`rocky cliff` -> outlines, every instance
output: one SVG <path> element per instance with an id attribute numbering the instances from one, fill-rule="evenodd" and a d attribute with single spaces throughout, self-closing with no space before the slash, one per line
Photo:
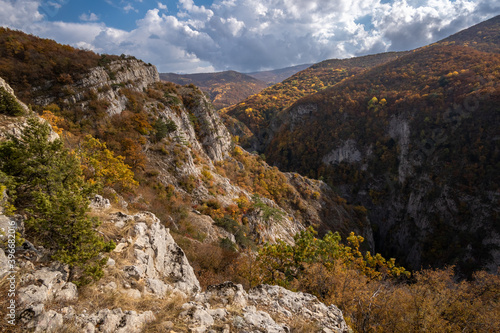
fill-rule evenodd
<path id="1" fill-rule="evenodd" d="M 347 332 L 348 328 L 339 309 L 333 305 L 328 307 L 311 295 L 292 292 L 280 287 L 264 285 L 245 291 L 242 286 L 228 282 L 208 287 L 206 291 L 202 292 L 198 281 L 184 253 L 155 215 L 145 211 L 131 216 L 121 212 L 109 212 L 109 201 L 99 213 L 106 221 L 103 227 L 122 237 L 107 263 L 105 276 L 97 285 L 80 289 L 68 280 L 69 273 L 68 268 L 56 262 L 46 262 L 44 249 L 25 245 L 17 248 L 18 262 L 15 274 L 18 280 L 16 290 L 18 297 L 16 326 L 11 327 L 12 331 L 55 332 L 67 331 L 90 332 L 156 332 L 160 331 L 179 332 L 289 332 L 295 328 L 307 327 L 310 332 Z M 8 270 L 3 249 L 0 253 L 0 276 L 4 275 Z"/>
<path id="2" fill-rule="evenodd" d="M 90 69 L 81 79 L 76 82 L 63 86 L 61 90 L 63 94 L 55 97 L 49 90 L 34 100 L 35 104 L 42 105 L 46 105 L 59 101 L 59 103 L 66 103 L 70 105 L 81 103 L 86 106 L 89 94 L 96 95 L 93 99 L 104 100 L 110 102 L 106 110 L 109 115 L 118 114 L 126 109 L 127 98 L 118 93 L 119 89 L 124 87 L 134 91 L 141 92 L 151 84 L 160 80 L 156 67 L 135 59 L 128 59 L 124 60 L 116 60 L 109 63 L 104 66 L 100 66 Z"/>
<path id="3" fill-rule="evenodd" d="M 144 165 L 135 169 L 145 184 L 141 191 L 124 198 L 112 189 L 107 189 L 110 198 L 117 201 L 111 211 L 108 199 L 100 197 L 92 202 L 97 214 L 104 222 L 99 231 L 117 244 L 108 262 L 104 277 L 97 285 L 79 289 L 70 281 L 68 267 L 49 260 L 50 254 L 26 241 L 16 248 L 17 294 L 18 298 L 17 318 L 20 331 L 52 332 L 73 330 L 91 332 L 139 332 L 152 327 L 162 327 L 171 331 L 251 331 L 288 332 L 295 327 L 327 332 L 345 332 L 347 328 L 340 311 L 334 306 L 327 307 L 311 295 L 290 292 L 280 287 L 264 286 L 246 292 L 241 286 L 228 283 L 202 291 L 197 278 L 183 251 L 173 239 L 166 224 L 183 233 L 194 226 L 196 239 L 191 241 L 218 244 L 229 241 L 235 250 L 249 247 L 248 240 L 258 243 L 282 239 L 293 243 L 293 234 L 312 224 L 326 231 L 335 226 L 346 232 L 354 229 L 364 232 L 367 222 L 365 216 L 358 216 L 336 196 L 326 184 L 294 174 L 284 174 L 266 164 L 260 157 L 245 152 L 235 144 L 217 114 L 204 95 L 196 88 L 167 85 L 157 81 L 155 68 L 135 62 L 126 70 L 129 59 L 120 64 L 112 63 L 109 68 L 121 68 L 125 74 L 112 78 L 102 67 L 93 70 L 79 82 L 67 85 L 65 89 L 75 91 L 73 97 L 64 99 L 48 97 L 40 99 L 42 111 L 46 106 L 61 118 L 74 106 L 84 117 L 74 120 L 71 126 L 87 126 L 89 117 L 96 116 L 95 103 L 104 105 L 103 111 L 88 128 L 97 136 L 101 126 L 125 119 L 146 119 L 145 129 L 134 127 L 126 135 L 139 148 L 137 154 L 144 157 Z M 23 218 L 0 215 L 4 230 L 9 223 L 15 223 L 21 238 Z M 68 122 L 59 123 L 63 130 L 62 136 L 70 142 L 75 139 Z M 6 132 L 14 122 L 22 122 L 22 118 L 5 116 L 1 132 Z M 151 124 L 168 124 L 168 132 L 161 135 Z M 9 270 L 7 258 L 0 255 L 3 276 Z M 151 208 L 162 214 L 163 221 L 140 208 Z M 174 199 L 177 211 L 170 211 Z M 109 86 L 113 93 L 100 88 Z"/>
<path id="4" fill-rule="evenodd" d="M 218 114 L 202 92 L 194 86 L 181 86 L 160 82 L 156 68 L 134 59 L 123 59 L 92 69 L 79 81 L 67 85 L 61 90 L 73 92 L 69 97 L 47 96 L 38 100 L 42 109 L 50 103 L 57 103 L 64 118 L 86 127 L 82 129 L 104 139 L 110 144 L 123 147 L 118 153 L 127 154 L 133 144 L 137 155 L 142 156 L 142 168 L 149 174 L 155 174 L 151 180 L 163 188 L 171 187 L 203 215 L 190 214 L 188 220 L 209 233 L 201 236 L 209 241 L 227 233 L 213 221 L 225 216 L 227 208 L 242 200 L 254 206 L 240 209 L 241 214 L 232 218 L 240 223 L 245 216 L 248 223 L 247 231 L 250 238 L 258 242 L 274 241 L 279 238 L 291 241 L 294 234 L 311 224 L 323 230 L 341 230 L 345 236 L 352 230 L 364 236 L 370 249 L 373 245 L 371 230 L 365 217 L 354 212 L 352 207 L 347 206 L 323 182 L 312 182 L 302 177 L 283 174 L 267 165 L 263 160 L 238 148 Z M 154 124 L 169 123 L 172 129 L 160 138 Z M 146 210 L 151 208 L 151 200 L 138 198 Z M 127 126 L 124 122 L 136 124 L 127 132 L 117 126 Z M 263 206 L 255 205 L 255 193 L 262 197 Z M 262 213 L 267 207 L 277 210 L 279 214 Z M 217 212 L 205 207 L 212 204 L 220 207 Z M 134 143 L 125 143 L 127 139 L 132 139 Z"/>

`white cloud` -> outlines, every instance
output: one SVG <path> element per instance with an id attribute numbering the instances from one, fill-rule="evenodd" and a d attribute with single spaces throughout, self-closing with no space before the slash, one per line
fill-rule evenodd
<path id="1" fill-rule="evenodd" d="M 0 0 L 0 25 L 12 28 L 20 29 L 24 29 L 30 25 L 31 23 L 41 21 L 44 17 L 38 10 L 39 5 L 40 5 L 39 1 L 32 1 L 28 0 L 24 1 L 18 1 Z"/>
<path id="2" fill-rule="evenodd" d="M 138 12 L 138 10 L 134 8 L 131 4 L 127 4 L 123 9 L 126 13 L 129 13 L 131 11 Z"/>
<path id="3" fill-rule="evenodd" d="M 386 51 L 410 49 L 430 43 L 500 13 L 500 4 L 486 0 L 396 0 L 383 3 L 379 0 L 263 0 L 216 0 L 209 8 L 196 5 L 193 0 L 178 0 L 178 14 L 166 14 L 167 6 L 157 1 L 157 8 L 149 10 L 131 31 L 113 29 L 102 23 L 91 22 L 99 18 L 93 13 L 82 15 L 83 22 L 79 24 L 46 21 L 40 13 L 40 1 L 19 0 L 15 1 L 0 0 L 0 24 L 20 29 L 66 43 L 102 52 L 119 54 L 124 53 L 133 55 L 158 66 L 160 71 L 187 72 L 231 69 L 246 71 L 284 67 L 296 64 L 317 62 L 325 59 L 346 57 Z M 126 11 L 135 10 L 130 2 L 122 2 Z"/>
<path id="4" fill-rule="evenodd" d="M 90 13 L 88 14 L 84 13 L 80 15 L 79 18 L 82 21 L 88 21 L 92 22 L 93 21 L 97 21 L 99 20 L 98 16 L 94 13 Z"/>

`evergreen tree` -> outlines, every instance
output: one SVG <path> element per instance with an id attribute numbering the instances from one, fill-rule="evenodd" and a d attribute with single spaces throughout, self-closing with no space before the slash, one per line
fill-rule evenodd
<path id="1" fill-rule="evenodd" d="M 0 114 L 6 114 L 12 116 L 19 116 L 24 114 L 24 111 L 20 104 L 19 104 L 14 96 L 7 91 L 4 87 L 0 87 Z"/>
<path id="2" fill-rule="evenodd" d="M 11 136 L 9 140 L 0 144 L 0 170 L 13 180 L 14 185 L 9 193 L 17 210 L 27 216 L 26 225 L 26 233 L 28 237 L 51 251 L 53 258 L 69 265 L 71 269 L 71 279 L 79 283 L 87 283 L 102 276 L 102 268 L 107 258 L 99 259 L 99 254 L 114 249 L 114 243 L 104 241 L 95 230 L 99 224 L 99 220 L 87 216 L 89 202 L 88 197 L 92 192 L 92 187 L 85 182 L 79 162 L 75 155 L 64 148 L 62 141 L 58 139 L 51 140 L 50 125 L 30 117 L 20 137 Z"/>

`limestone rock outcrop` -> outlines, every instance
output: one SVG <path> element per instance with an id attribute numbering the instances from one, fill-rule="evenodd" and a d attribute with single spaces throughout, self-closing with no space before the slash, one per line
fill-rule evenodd
<path id="1" fill-rule="evenodd" d="M 296 329 L 309 329 L 313 332 L 349 332 L 339 308 L 321 303 L 315 296 L 290 291 L 278 286 L 261 285 L 246 291 L 240 285 L 229 282 L 211 286 L 203 291 L 183 251 L 175 242 L 169 232 L 154 214 L 144 211 L 131 216 L 120 212 L 109 215 L 106 224 L 123 232 L 125 236 L 111 255 L 106 272 L 105 282 L 99 282 L 103 297 L 120 297 L 147 305 L 143 300 L 152 299 L 165 300 L 178 299 L 166 319 L 161 316 L 163 309 L 153 306 L 149 308 L 127 308 L 126 304 L 116 307 L 97 306 L 98 299 L 87 304 L 93 304 L 93 310 L 87 311 L 78 305 L 86 296 L 80 294 L 76 286 L 68 280 L 70 274 L 67 266 L 54 262 L 45 265 L 36 260 L 21 259 L 19 266 L 24 268 L 18 291 L 19 307 L 19 325 L 30 332 L 60 332 L 70 328 L 89 333 L 139 333 L 149 326 L 168 328 L 170 332 L 290 332 Z"/>
<path id="2" fill-rule="evenodd" d="M 149 292 L 155 294 L 159 292 L 163 293 L 172 288 L 167 285 L 165 281 L 168 281 L 177 289 L 187 294 L 197 293 L 201 288 L 198 281 L 183 251 L 175 242 L 170 234 L 168 229 L 163 226 L 158 218 L 154 214 L 147 212 L 142 212 L 132 216 L 121 213 L 115 214 L 114 220 L 115 226 L 124 226 L 128 223 L 133 223 L 133 228 L 131 234 L 131 238 L 125 242 L 119 243 L 115 251 L 122 251 L 124 247 L 129 246 L 133 248 L 133 264 L 125 266 L 123 269 L 126 277 L 137 280 L 144 279 Z"/>

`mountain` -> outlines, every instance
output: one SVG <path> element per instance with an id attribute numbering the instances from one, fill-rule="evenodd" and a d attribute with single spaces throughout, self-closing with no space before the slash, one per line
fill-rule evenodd
<path id="1" fill-rule="evenodd" d="M 365 213 L 361 207 L 350 206 L 323 182 L 306 178 L 295 173 L 284 173 L 268 165 L 260 156 L 248 153 L 235 144 L 216 111 L 202 91 L 193 85 L 181 86 L 161 80 L 155 67 L 134 58 L 98 55 L 2 28 L 0 35 L 3 47 L 12 43 L 15 47 L 3 51 L 0 105 L 0 141 L 19 135 L 32 124 L 25 119 L 39 113 L 52 127 L 64 144 L 81 163 L 87 163 L 82 172 L 92 186 L 104 179 L 93 205 L 99 209 L 92 216 L 103 220 L 98 233 L 118 245 L 118 251 L 111 254 L 116 266 L 106 271 L 106 283 L 85 290 L 98 295 L 112 281 L 110 292 L 134 299 L 178 294 L 182 301 L 178 307 L 192 299 L 193 290 L 227 281 L 245 252 L 251 253 L 267 242 L 276 243 L 279 239 L 293 244 L 295 234 L 312 226 L 324 234 L 330 230 L 339 231 L 345 239 L 353 231 L 365 238 L 365 249 L 373 248 L 373 239 Z M 44 304 L 52 299 L 73 301 L 78 298 L 72 279 L 82 273 L 63 257 L 59 257 L 67 266 L 53 262 L 50 267 L 41 267 L 38 254 L 49 258 L 55 242 L 39 238 L 33 219 L 26 223 L 22 215 L 8 216 L 12 210 L 31 216 L 34 203 L 18 195 L 33 185 L 8 174 L 12 169 L 1 160 L 0 165 L 0 221 L 5 230 L 12 220 L 19 226 L 19 242 L 34 241 L 25 245 L 35 254 L 23 264 L 35 279 L 48 284 L 41 290 L 28 279 L 20 286 L 21 301 L 19 311 L 29 312 L 20 330 L 42 325 L 44 330 L 52 331 L 76 317 L 62 317 L 67 313 L 58 308 L 47 309 Z M 154 318 L 148 311 L 126 315 L 120 308 L 134 306 L 124 301 L 110 309 L 105 305 L 89 310 L 97 321 L 83 322 L 74 320 L 74 324 L 117 326 L 102 311 L 113 312 L 128 327 L 141 326 Z M 49 224 L 71 216 L 71 208 L 85 214 L 85 202 L 83 198 L 78 204 L 60 208 L 66 212 L 42 221 Z M 44 159 L 41 165 L 59 167 L 63 162 L 58 159 L 49 163 Z M 47 318 L 57 318 L 52 328 L 43 326 Z M 54 185 L 62 176 L 57 172 L 49 182 Z M 44 198 L 47 203 L 54 194 L 49 191 Z M 0 152 L 10 159 L 9 149 Z M 48 213 L 57 203 L 46 205 Z M 127 174 L 125 182 L 115 180 Z M 71 311 L 82 312 L 76 304 Z M 14 92 L 20 96 L 17 102 L 13 96 Z M 66 195 L 60 197 L 73 198 L 77 195 Z M 81 229 L 71 231 L 76 236 Z M 172 235 L 186 253 L 175 243 Z M 39 295 L 33 299 L 31 291 Z M 332 322 L 322 326 L 332 327 Z M 31 107 L 20 107 L 24 103 Z"/>
<path id="2" fill-rule="evenodd" d="M 307 68 L 312 64 L 303 64 L 299 65 L 280 69 L 265 71 L 247 73 L 247 75 L 251 76 L 255 78 L 268 84 L 275 84 L 280 82 L 297 73 Z"/>
<path id="3" fill-rule="evenodd" d="M 168 73 L 159 73 L 162 80 L 171 82 L 181 85 L 193 84 L 208 94 L 212 103 L 218 110 L 238 103 L 249 96 L 259 93 L 270 84 L 280 82 L 298 72 L 310 66 L 308 65 L 299 65 L 297 66 L 268 71 L 256 72 L 245 74 L 234 71 L 227 71 L 212 73 L 182 74 Z"/>
<path id="4" fill-rule="evenodd" d="M 416 271 L 408 281 L 409 272 L 397 265 L 395 259 L 368 252 L 375 245 L 367 209 L 337 195 L 344 187 L 331 188 L 324 182 L 292 173 L 285 173 L 265 162 L 265 156 L 247 153 L 230 134 L 204 93 L 194 86 L 181 86 L 160 80 L 156 67 L 133 58 L 98 55 L 5 29 L 0 39 L 14 45 L 2 58 L 4 80 L 0 78 L 0 231 L 0 294 L 7 296 L 0 299 L 1 331 L 18 332 L 157 332 L 166 331 L 271 332 L 423 331 L 498 331 L 500 277 L 479 271 L 468 281 L 456 282 L 452 269 Z M 459 87 L 467 71 L 437 79 L 442 90 Z M 384 105 L 394 102 L 388 95 L 387 100 L 369 98 L 370 106 L 382 115 Z M 477 164 L 491 157 L 490 145 L 479 142 Z M 414 89 L 409 75 L 400 74 L 402 79 L 389 87 Z M 279 116 L 287 120 L 288 108 L 272 119 L 273 128 L 279 129 Z M 310 114 L 301 109 L 296 120 L 307 124 Z M 483 81 L 487 89 L 494 87 L 495 76 Z M 355 81 L 354 89 L 367 89 L 368 83 Z M 472 85 L 483 98 L 488 99 L 481 85 Z M 396 140 L 406 134 L 395 123 Z M 488 137 L 490 128 L 480 128 L 475 132 Z M 432 102 L 441 103 L 440 95 L 431 96 Z M 474 122 L 459 117 L 455 123 Z M 370 79 L 370 69 L 360 72 Z M 355 151 L 340 156 L 358 156 Z M 357 114 L 352 118 L 362 121 L 363 117 Z M 474 181 L 474 171 L 466 179 Z M 80 66 L 87 58 L 89 67 Z M 477 209 L 473 214 L 488 214 Z M 330 89 L 336 89 L 353 77 Z"/>
<path id="5" fill-rule="evenodd" d="M 451 37 L 442 42 L 413 51 L 398 58 L 361 72 L 317 93 L 302 98 L 270 120 L 266 128 L 266 144 L 263 150 L 269 162 L 284 170 L 293 171 L 316 178 L 321 177 L 352 204 L 366 206 L 375 237 L 376 249 L 386 255 L 401 258 L 408 267 L 440 267 L 455 264 L 461 273 L 470 277 L 473 271 L 484 268 L 495 271 L 500 263 L 499 199 L 498 194 L 500 182 L 497 170 L 500 162 L 500 152 L 498 148 L 498 106 L 500 96 L 499 73 L 500 57 L 497 51 L 498 17 Z M 252 130 L 262 123 L 257 122 L 248 126 Z M 484 45 L 474 44 L 479 39 L 487 41 Z M 491 38 L 480 37 L 486 30 Z"/>
<path id="6" fill-rule="evenodd" d="M 181 85 L 193 84 L 199 87 L 200 89 L 208 94 L 211 101 L 216 108 L 219 109 L 235 104 L 249 96 L 259 92 L 268 85 L 264 82 L 259 80 L 248 75 L 232 71 L 223 71 L 225 72 L 211 73 L 188 74 L 160 73 L 161 80 L 172 82 Z"/>
<path id="7" fill-rule="evenodd" d="M 498 32 L 500 31 L 500 16 L 496 16 L 486 21 L 480 23 L 467 29 L 461 31 L 437 43 L 440 44 L 449 44 L 462 45 L 486 52 L 500 53 L 500 36 Z"/>
<path id="8" fill-rule="evenodd" d="M 349 77 L 360 73 L 367 69 L 392 60 L 406 54 L 405 52 L 393 52 L 348 59 L 334 59 L 323 61 L 295 74 L 282 82 L 267 88 L 258 94 L 251 96 L 237 104 L 221 110 L 226 124 L 233 134 L 239 137 L 241 145 L 250 150 L 261 151 L 268 137 L 268 128 L 272 120 L 279 112 L 288 107 L 299 99 L 327 88 L 336 84 Z"/>

